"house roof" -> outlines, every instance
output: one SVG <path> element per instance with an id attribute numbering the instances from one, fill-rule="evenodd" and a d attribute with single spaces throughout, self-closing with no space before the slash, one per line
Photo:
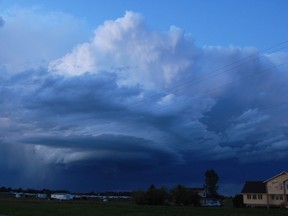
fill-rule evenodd
<path id="1" fill-rule="evenodd" d="M 288 173 L 284 171 L 280 173 L 279 174 L 268 179 L 263 182 L 265 183 L 271 180 L 280 176 L 284 174 L 287 174 L 288 176 Z"/>
<path id="2" fill-rule="evenodd" d="M 266 184 L 264 182 L 260 181 L 247 181 L 244 186 L 241 192 L 242 193 L 266 193 Z"/>
<path id="3" fill-rule="evenodd" d="M 204 188 L 203 187 L 199 188 L 201 187 L 197 188 L 189 188 L 190 190 L 197 191 L 204 191 Z"/>

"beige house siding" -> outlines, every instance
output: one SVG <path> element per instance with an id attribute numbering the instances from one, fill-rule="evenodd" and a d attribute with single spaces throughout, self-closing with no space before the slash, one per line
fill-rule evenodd
<path id="1" fill-rule="evenodd" d="M 266 181 L 267 189 L 267 193 L 270 194 L 284 194 L 284 184 L 283 182 L 288 179 L 288 175 L 287 173 L 283 173 L 283 174 L 277 177 L 270 180 L 268 180 Z"/>
<path id="2" fill-rule="evenodd" d="M 206 194 L 205 191 L 199 191 L 198 194 L 199 196 L 204 198 L 205 196 L 206 198 Z"/>
<path id="3" fill-rule="evenodd" d="M 253 206 L 260 205 L 267 205 L 267 194 L 243 194 L 243 203 L 247 205 Z"/>
<path id="4" fill-rule="evenodd" d="M 269 194 L 269 199 L 268 201 L 269 205 L 282 205 L 286 203 L 287 201 L 288 184 L 287 183 L 288 177 L 288 173 L 284 172 L 273 178 L 266 180 L 267 194 Z"/>
<path id="5" fill-rule="evenodd" d="M 274 194 L 270 194 L 269 197 L 269 205 L 283 205 L 285 202 L 284 195 Z"/>

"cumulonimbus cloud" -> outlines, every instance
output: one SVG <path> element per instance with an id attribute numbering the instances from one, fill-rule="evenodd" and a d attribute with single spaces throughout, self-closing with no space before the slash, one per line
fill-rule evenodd
<path id="1" fill-rule="evenodd" d="M 183 148 L 187 150 L 199 150 L 214 146 L 220 156 L 224 152 L 223 157 L 235 155 L 235 149 L 230 148 L 232 154 L 227 154 L 231 145 L 220 145 L 220 143 L 235 142 L 240 140 L 247 139 L 260 133 L 262 127 L 257 126 L 274 122 L 273 119 L 266 118 L 269 114 L 262 114 L 262 120 L 251 123 L 251 119 L 243 119 L 249 114 L 253 114 L 252 109 L 244 107 L 237 110 L 230 110 L 227 106 L 227 98 L 237 95 L 239 104 L 246 103 L 243 97 L 248 94 L 254 102 L 257 101 L 257 106 L 265 105 L 258 91 L 261 91 L 265 98 L 266 85 L 271 81 L 267 78 L 280 69 L 272 65 L 280 58 L 261 55 L 255 48 L 221 47 L 208 47 L 198 48 L 194 43 L 191 37 L 186 35 L 182 30 L 175 27 L 166 32 L 153 31 L 147 26 L 143 17 L 135 12 L 126 12 L 125 16 L 115 20 L 107 21 L 96 29 L 94 37 L 89 42 L 77 45 L 72 51 L 61 58 L 50 62 L 49 71 L 38 75 L 40 79 L 48 75 L 52 77 L 33 86 L 38 89 L 36 98 L 32 93 L 29 100 L 22 101 L 26 108 L 42 113 L 47 112 L 52 115 L 70 113 L 71 121 L 79 115 L 86 116 L 81 121 L 83 125 L 82 129 L 90 127 L 89 134 L 98 135 L 108 130 L 112 133 L 118 133 L 129 136 L 144 137 L 147 133 L 143 132 L 141 127 L 148 128 L 155 131 L 155 137 L 149 137 L 154 142 L 163 145 L 163 140 L 156 138 L 158 134 L 162 134 L 162 139 L 167 140 L 171 138 L 186 143 Z M 224 121 L 214 117 L 218 106 L 226 105 L 222 108 L 229 110 L 228 124 L 220 133 L 206 128 L 211 124 L 202 120 L 207 117 L 207 113 L 216 121 Z M 94 118 L 93 124 L 105 124 L 104 129 L 100 130 L 89 124 L 86 118 Z M 227 67 L 228 63 L 237 61 L 241 63 L 231 68 Z M 139 115 L 143 116 L 141 123 L 136 121 Z M 235 113 L 238 117 L 239 123 L 235 123 Z M 125 129 L 133 126 L 133 132 Z M 277 81 L 279 73 L 272 78 Z M 110 121 L 114 122 L 114 126 L 108 126 Z M 251 127 L 259 128 L 256 133 Z M 173 144 L 167 144 L 170 148 L 174 149 Z M 262 85 L 253 85 L 259 81 Z M 276 92 L 278 86 L 272 87 Z M 70 133 L 75 133 L 73 127 Z M 217 67 L 219 71 L 212 71 Z M 230 104 L 238 101 L 234 99 Z M 280 99 L 285 98 L 279 94 Z M 95 128 L 94 133 L 90 128 Z M 78 135 L 82 133 L 79 129 Z"/>
<path id="2" fill-rule="evenodd" d="M 153 87 L 161 85 L 165 85 L 171 83 L 173 79 L 179 78 L 180 73 L 191 68 L 193 64 L 193 57 L 197 55 L 198 51 L 194 46 L 192 40 L 186 39 L 183 33 L 180 29 L 173 27 L 167 32 L 152 31 L 146 25 L 142 16 L 133 12 L 126 12 L 125 16 L 114 21 L 107 21 L 96 29 L 94 37 L 90 42 L 78 45 L 72 52 L 57 60 L 50 64 L 50 70 L 60 74 L 73 76 L 74 75 L 80 75 L 87 72 L 93 73 L 97 73 L 101 71 L 116 71 L 121 78 L 121 82 L 126 83 L 140 83 L 147 86 Z"/>
<path id="3" fill-rule="evenodd" d="M 197 47 L 190 35 L 176 27 L 172 27 L 166 32 L 157 31 L 149 28 L 143 16 L 133 12 L 126 12 L 123 17 L 105 22 L 95 30 L 93 38 L 89 41 L 77 45 L 69 52 L 49 62 L 49 68 L 29 69 L 15 73 L 4 70 L 0 79 L 0 97 L 1 107 L 0 130 L 4 132 L 2 138 L 6 148 L 9 144 L 25 146 L 26 152 L 46 166 L 58 166 L 63 165 L 95 166 L 98 170 L 113 171 L 117 166 L 131 164 L 147 167 L 144 163 L 150 164 L 150 168 L 156 164 L 164 164 L 168 167 L 177 163 L 188 164 L 193 160 L 236 160 L 249 163 L 249 158 L 262 161 L 281 160 L 287 158 L 287 123 L 285 106 L 277 106 L 286 101 L 287 84 L 288 80 L 287 67 L 284 63 L 288 56 L 286 52 L 263 54 L 255 48 L 225 47 L 213 46 Z M 110 161 L 109 168 L 98 164 L 104 161 Z M 1 67 L 7 63 L 0 57 Z M 0 43 L 6 42 L 0 35 Z M 136 155 L 143 157 L 138 161 Z M 9 52 L 6 47 L 3 52 Z M 129 173 L 128 167 L 125 172 Z"/>

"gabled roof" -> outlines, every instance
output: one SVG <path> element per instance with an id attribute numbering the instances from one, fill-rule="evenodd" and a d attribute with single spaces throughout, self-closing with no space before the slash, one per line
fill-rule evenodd
<path id="1" fill-rule="evenodd" d="M 288 176 L 288 173 L 284 171 L 280 173 L 279 174 L 268 179 L 263 182 L 265 183 L 271 180 L 280 176 L 284 174 L 287 174 Z"/>
<path id="2" fill-rule="evenodd" d="M 264 182 L 258 181 L 247 181 L 244 186 L 241 192 L 242 193 L 266 193 L 266 184 Z"/>

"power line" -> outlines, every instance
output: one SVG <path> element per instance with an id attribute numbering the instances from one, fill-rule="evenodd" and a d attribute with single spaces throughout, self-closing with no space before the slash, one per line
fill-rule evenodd
<path id="1" fill-rule="evenodd" d="M 203 94 L 208 93 L 215 90 L 216 89 L 222 88 L 233 83 L 246 79 L 251 77 L 260 75 L 268 71 L 270 71 L 270 69 L 285 65 L 287 65 L 288 63 L 288 62 L 283 63 L 278 65 L 274 65 L 273 67 L 266 68 L 262 70 L 257 73 L 250 75 L 246 76 L 246 77 L 235 80 L 232 81 L 224 84 L 225 85 L 218 86 L 209 90 L 204 92 Z M 276 104 L 270 105 L 271 106 L 257 107 L 258 112 L 259 111 L 262 111 L 271 109 L 283 106 L 287 104 L 288 104 L 288 100 L 286 101 L 282 101 Z M 156 116 L 162 111 L 171 107 L 159 107 L 158 105 L 157 109 L 153 109 L 155 110 L 154 115 Z M 104 130 L 110 128 L 109 126 L 100 127 L 102 128 L 100 129 Z M 188 129 L 197 129 L 200 127 L 191 127 Z M 139 113 L 140 115 L 145 113 L 147 112 L 142 113 L 140 110 Z M 186 110 L 190 108 L 188 107 L 184 109 Z M 195 98 L 191 98 L 190 100 L 192 100 Z M 123 112 L 123 110 L 122 110 L 118 112 Z M 134 105 L 133 103 L 132 106 Z M 135 112 L 134 114 L 136 114 Z M 189 98 L 188 100 L 189 101 Z M 165 114 L 164 115 L 165 117 Z"/>
<path id="2" fill-rule="evenodd" d="M 275 50 L 273 50 L 273 52 L 278 51 L 284 49 L 288 47 L 288 40 L 283 42 L 282 42 L 272 46 L 268 48 L 256 53 L 235 61 L 222 67 L 216 69 L 208 73 L 201 77 L 197 80 L 194 80 L 194 82 L 196 81 L 200 81 L 206 77 L 210 78 L 210 75 L 214 75 L 212 77 L 222 74 L 226 72 L 232 71 L 233 69 L 237 68 L 242 65 L 250 61 L 260 59 L 264 57 L 262 54 L 262 56 L 258 55 L 262 52 L 265 52 L 274 48 L 279 47 Z M 287 44 L 284 46 L 281 45 Z M 272 51 L 268 52 L 271 53 L 272 53 Z M 216 72 L 221 71 L 218 73 Z M 280 47 L 278 46 L 282 46 L 282 47 Z"/>
<path id="3" fill-rule="evenodd" d="M 263 74 L 268 71 L 268 73 L 271 69 L 286 65 L 288 64 L 288 62 L 286 62 L 281 64 L 272 66 L 273 67 L 266 68 L 260 71 L 257 72 L 259 73 L 254 73 L 238 79 L 236 80 L 231 81 L 219 86 L 214 87 L 200 93 L 197 95 L 205 95 L 211 93 L 209 92 L 214 92 L 215 90 L 223 88 L 232 84 L 239 81 L 247 79 L 247 78 L 256 77 Z M 167 107 L 159 107 L 158 110 L 163 110 L 167 109 Z M 194 98 L 189 99 L 189 98 L 185 101 L 189 100 L 192 101 Z"/>
<path id="4" fill-rule="evenodd" d="M 236 61 L 230 64 L 224 66 L 204 75 L 204 76 L 200 77 L 197 79 L 192 80 L 188 80 L 179 84 L 171 89 L 170 89 L 169 93 L 171 94 L 174 93 L 181 88 L 182 88 L 186 87 L 189 83 L 194 85 L 198 83 L 202 82 L 213 77 L 229 72 L 238 68 L 242 65 L 243 65 L 249 61 L 255 60 L 264 57 L 264 55 L 260 56 L 258 52 L 257 54 L 253 54 L 251 55 Z M 139 105 L 144 104 L 154 99 L 156 99 L 160 96 L 165 94 L 161 92 L 159 93 L 149 97 L 147 97 L 139 101 L 134 103 L 127 106 L 125 107 L 127 108 Z M 277 51 L 284 49 L 288 46 L 288 40 L 283 42 L 282 42 L 263 50 L 264 51 L 266 51 L 277 48 Z M 278 47 L 281 46 L 283 47 Z M 275 51 L 274 49 L 273 52 Z"/>
<path id="5" fill-rule="evenodd" d="M 251 61 L 260 59 L 265 57 L 264 55 L 260 55 L 260 51 L 255 54 L 253 54 L 241 59 L 212 71 L 206 74 L 206 77 L 200 77 L 201 79 L 192 80 L 188 80 L 185 82 L 179 84 L 169 91 L 170 94 L 176 91 L 181 88 L 185 88 L 189 84 L 198 84 L 213 77 L 218 76 L 224 73 L 234 70 L 238 68 L 242 65 Z M 118 111 L 119 113 L 127 111 L 130 108 L 140 105 L 144 106 L 154 99 L 157 99 L 165 93 L 161 92 L 150 97 L 146 97 L 141 100 L 125 106 L 119 107 L 120 109 Z M 203 94 L 208 93 L 217 89 L 222 88 L 233 83 L 253 76 L 257 76 L 261 74 L 274 68 L 282 66 L 288 62 L 277 65 L 261 70 L 256 73 L 241 78 L 224 84 L 208 90 L 201 93 Z M 273 52 L 285 49 L 288 45 L 288 40 L 283 42 L 276 44 L 266 49 L 262 50 L 262 52 L 266 51 L 273 50 Z M 288 101 L 285 101 L 278 104 L 272 105 L 268 107 L 258 108 L 256 109 L 260 110 L 264 110 L 282 106 L 288 103 Z M 107 125 L 101 127 L 101 131 L 105 131 L 107 129 L 112 127 Z M 162 107 L 160 110 L 159 106 L 156 111 L 164 110 L 169 108 L 167 107 Z M 133 113 L 136 114 L 140 114 L 141 116 L 141 111 Z M 157 111 L 155 114 L 157 115 Z M 193 100 L 193 98 L 190 99 Z M 90 120 L 93 121 L 95 120 Z"/>

